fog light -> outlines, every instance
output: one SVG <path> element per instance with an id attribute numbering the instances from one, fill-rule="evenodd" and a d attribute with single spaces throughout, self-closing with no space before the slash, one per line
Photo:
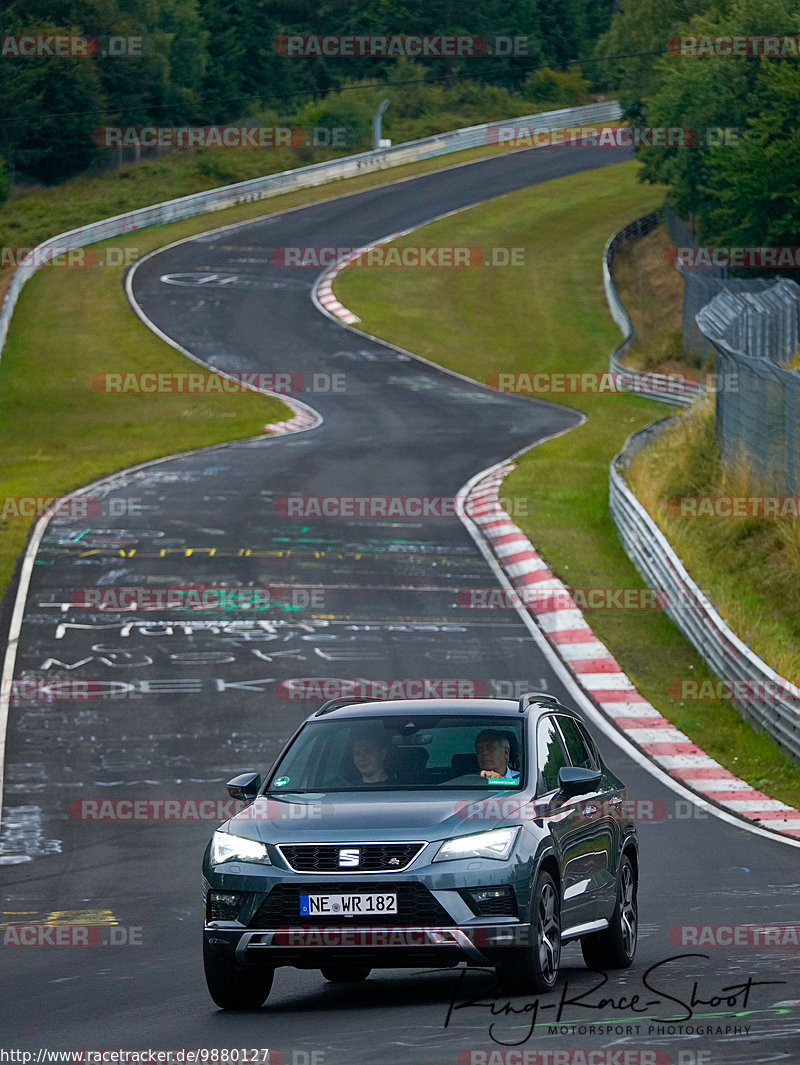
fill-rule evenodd
<path id="1" fill-rule="evenodd" d="M 475 913 L 481 916 L 517 916 L 516 901 L 512 889 L 506 885 L 502 886 L 468 889 L 467 894 L 471 907 Z"/>
<path id="2" fill-rule="evenodd" d="M 242 895 L 238 893 L 228 893 L 216 891 L 211 891 L 208 896 L 207 905 L 207 914 L 208 920 L 237 920 L 242 902 Z"/>

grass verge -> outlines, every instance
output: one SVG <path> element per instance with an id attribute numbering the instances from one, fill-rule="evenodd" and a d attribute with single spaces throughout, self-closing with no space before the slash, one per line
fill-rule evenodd
<path id="1" fill-rule="evenodd" d="M 613 275 L 618 294 L 631 319 L 634 329 L 634 343 L 624 356 L 625 364 L 640 370 L 664 372 L 699 367 L 700 359 L 687 357 L 682 350 L 681 327 L 684 283 L 677 270 L 667 264 L 665 257 L 671 243 L 666 227 L 662 224 L 646 236 L 624 246 L 614 259 Z"/>
<path id="2" fill-rule="evenodd" d="M 619 335 L 608 313 L 602 286 L 601 255 L 608 234 L 660 203 L 662 190 L 636 183 L 636 163 L 629 163 L 576 175 L 507 195 L 432 224 L 395 243 L 525 247 L 525 265 L 491 270 L 392 270 L 390 285 L 379 271 L 351 268 L 338 275 L 336 295 L 360 316 L 365 329 L 445 366 L 482 381 L 492 372 L 606 371 L 609 353 Z M 621 546 L 607 507 L 608 464 L 630 433 L 666 413 L 663 406 L 634 395 L 552 394 L 541 397 L 585 411 L 587 422 L 566 435 L 543 443 L 524 457 L 505 483 L 503 497 L 527 499 L 530 516 L 518 520 L 555 572 L 572 588 L 643 588 L 643 582 Z M 756 732 L 728 702 L 675 702 L 668 693 L 669 684 L 679 678 L 710 679 L 713 675 L 668 618 L 659 611 L 595 610 L 587 612 L 588 621 L 640 690 L 666 716 L 712 756 L 748 782 L 793 805 L 800 803 L 800 769 L 766 735 Z"/>
<path id="3" fill-rule="evenodd" d="M 730 627 L 780 674 L 796 683 L 800 677 L 800 599 L 797 594 L 800 577 L 800 523 L 795 516 L 771 517 L 701 515 L 682 516 L 666 503 L 684 497 L 727 497 L 753 499 L 777 495 L 754 476 L 744 461 L 723 466 L 715 435 L 713 397 L 708 397 L 636 456 L 627 477 L 635 493 L 683 559 L 687 560 L 694 580 L 701 585 Z"/>

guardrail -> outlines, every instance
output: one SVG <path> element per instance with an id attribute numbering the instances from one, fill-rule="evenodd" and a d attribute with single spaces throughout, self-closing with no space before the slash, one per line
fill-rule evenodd
<path id="1" fill-rule="evenodd" d="M 553 129 L 568 125 L 617 120 L 621 115 L 621 108 L 616 100 L 573 108 L 563 109 L 462 128 L 384 149 L 366 152 L 253 179 L 190 195 L 126 213 L 83 226 L 50 238 L 33 249 L 13 275 L 0 308 L 0 355 L 3 349 L 14 308 L 23 286 L 41 265 L 58 254 L 153 225 L 159 225 L 247 202 L 255 201 L 291 190 L 316 186 L 325 182 L 492 143 L 492 132 L 508 126 Z"/>
<path id="2" fill-rule="evenodd" d="M 730 682 L 745 682 L 730 700 L 751 722 L 768 732 L 777 743 L 794 757 L 800 759 L 800 689 L 775 672 L 748 647 L 725 623 L 704 593 L 692 579 L 664 535 L 625 482 L 624 471 L 637 451 L 655 434 L 675 420 L 669 417 L 652 424 L 632 435 L 610 465 L 609 508 L 625 550 L 649 586 L 663 591 L 664 610 L 699 653 L 717 677 Z"/>
<path id="3" fill-rule="evenodd" d="M 620 360 L 634 342 L 635 334 L 632 322 L 618 295 L 612 276 L 613 259 L 622 246 L 651 232 L 660 224 L 664 213 L 663 208 L 659 208 L 626 225 L 612 236 L 605 245 L 603 256 L 603 277 L 606 296 L 612 317 L 623 334 L 623 338 L 613 349 L 610 356 L 610 368 L 612 372 L 626 375 L 632 382 L 632 391 L 671 405 L 686 407 L 705 389 L 701 384 L 679 376 L 640 371 L 627 366 Z"/>

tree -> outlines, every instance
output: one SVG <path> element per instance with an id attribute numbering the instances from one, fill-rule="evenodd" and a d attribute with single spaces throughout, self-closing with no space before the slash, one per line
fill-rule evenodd
<path id="1" fill-rule="evenodd" d="M 699 148 L 645 148 L 640 151 L 643 180 L 667 183 L 670 200 L 681 214 L 694 213 L 700 238 L 732 243 L 747 231 L 756 243 L 763 243 L 767 234 L 797 235 L 795 204 L 798 168 L 792 149 L 798 145 L 793 127 L 800 90 L 796 59 L 668 56 L 653 64 L 659 86 L 646 106 L 646 123 L 655 126 L 689 127 L 699 132 Z M 786 0 L 733 0 L 727 13 L 696 17 L 687 24 L 686 33 L 712 36 L 733 34 L 756 35 L 799 32 L 800 19 Z"/>
<path id="2" fill-rule="evenodd" d="M 794 62 L 761 62 L 759 73 L 759 113 L 749 119 L 746 135 L 729 149 L 721 146 L 710 151 L 707 166 L 707 183 L 703 190 L 702 237 L 711 243 L 758 246 L 797 246 L 800 232 L 800 133 L 797 122 L 797 104 L 800 99 L 800 72 Z"/>
<path id="3" fill-rule="evenodd" d="M 7 57 L 0 64 L 0 152 L 13 163 L 15 170 L 46 183 L 65 179 L 87 168 L 97 153 L 91 134 L 103 121 L 104 99 L 96 69 L 92 61 L 82 57 L 39 56 L 35 57 Z M 26 33 L 50 36 L 81 34 L 81 30 L 73 26 L 58 26 L 51 22 L 32 20 L 23 26 L 17 21 L 12 28 L 4 27 L 9 34 Z"/>
<path id="4" fill-rule="evenodd" d="M 604 72 L 606 83 L 614 87 L 624 100 L 642 101 L 658 89 L 661 78 L 660 70 L 655 62 L 657 55 L 667 49 L 667 43 L 692 16 L 710 10 L 715 0 L 623 0 L 621 8 L 613 15 L 609 28 L 598 40 L 595 52 L 598 62 L 597 67 Z M 630 58 L 611 61 L 613 56 L 626 56 Z"/>

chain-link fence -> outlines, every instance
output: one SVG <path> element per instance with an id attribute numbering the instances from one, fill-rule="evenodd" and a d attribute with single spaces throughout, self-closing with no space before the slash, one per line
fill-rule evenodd
<path id="1" fill-rule="evenodd" d="M 684 296 L 682 318 L 682 346 L 685 353 L 691 355 L 701 355 L 704 364 L 714 347 L 698 327 L 696 316 L 709 302 L 722 292 L 728 292 L 738 294 L 763 292 L 773 283 L 768 279 L 752 279 L 730 278 L 726 267 L 710 267 L 692 268 L 677 263 L 676 267 L 684 282 Z M 664 209 L 664 218 L 671 239 L 676 247 L 685 249 L 698 247 L 695 233 L 680 219 L 668 202 Z"/>
<path id="2" fill-rule="evenodd" d="M 697 314 L 698 327 L 715 349 L 715 372 L 717 376 L 716 411 L 716 432 L 723 460 L 730 461 L 740 456 L 746 457 L 755 473 L 768 484 L 795 494 L 800 488 L 800 372 L 779 365 L 793 356 L 800 339 L 800 286 L 789 280 L 771 281 L 770 287 L 759 294 L 736 295 L 723 291 Z"/>

